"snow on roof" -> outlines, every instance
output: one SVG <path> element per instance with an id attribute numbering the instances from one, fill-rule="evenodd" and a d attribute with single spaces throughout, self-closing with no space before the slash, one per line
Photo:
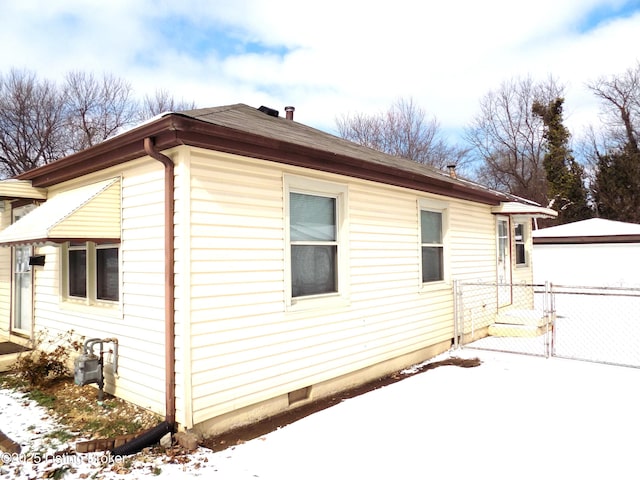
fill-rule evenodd
<path id="1" fill-rule="evenodd" d="M 594 218 L 541 229 L 532 232 L 533 238 L 574 237 L 607 237 L 629 235 L 640 235 L 640 224 L 629 223 L 598 218 Z"/>

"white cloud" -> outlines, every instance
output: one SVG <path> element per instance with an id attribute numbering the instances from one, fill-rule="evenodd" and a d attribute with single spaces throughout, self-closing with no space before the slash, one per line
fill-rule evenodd
<path id="1" fill-rule="evenodd" d="M 281 109 L 286 104 L 296 105 L 296 120 L 326 129 L 334 129 L 336 116 L 345 112 L 376 112 L 386 109 L 396 98 L 412 96 L 422 107 L 437 117 L 444 128 L 455 131 L 470 122 L 483 95 L 513 77 L 530 75 L 536 78 L 555 77 L 567 85 L 566 102 L 569 125 L 576 130 L 594 119 L 597 103 L 584 84 L 602 75 L 617 74 L 634 65 L 639 55 L 630 47 L 640 41 L 640 14 L 611 20 L 584 32 L 584 26 L 593 8 L 622 8 L 624 0 L 540 0 L 535 3 L 510 0 L 456 0 L 445 2 L 330 0 L 314 4 L 291 0 L 230 0 L 212 3 L 204 0 L 87 2 L 79 0 L 36 1 L 24 0 L 3 6 L 4 29 L 0 30 L 0 42 L 7 46 L 0 60 L 0 73 L 15 67 L 27 67 L 48 78 L 61 78 L 68 70 L 107 71 L 130 81 L 140 96 L 161 87 L 172 90 L 177 98 L 192 99 L 202 106 L 241 102 L 257 106 L 265 104 Z M 267 53 L 255 53 L 261 45 Z"/>

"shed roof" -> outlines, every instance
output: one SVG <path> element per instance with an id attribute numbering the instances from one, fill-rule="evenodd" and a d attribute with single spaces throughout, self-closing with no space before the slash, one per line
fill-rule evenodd
<path id="1" fill-rule="evenodd" d="M 540 229 L 533 232 L 533 241 L 537 244 L 560 244 L 565 243 L 569 244 L 586 243 L 619 243 L 640 242 L 640 224 L 630 223 L 610 220 L 599 218 L 594 218 L 561 225 Z"/>
<path id="2" fill-rule="evenodd" d="M 43 188 L 34 188 L 30 181 L 11 179 L 0 180 L 0 199 L 16 199 L 20 198 L 34 200 L 45 200 L 47 197 L 47 191 Z"/>
<path id="3" fill-rule="evenodd" d="M 28 244 L 59 243 L 76 240 L 85 241 L 89 240 L 104 243 L 120 242 L 121 223 L 120 218 L 120 183 L 118 177 L 78 188 L 61 192 L 51 198 L 0 232 L 0 246 Z"/>

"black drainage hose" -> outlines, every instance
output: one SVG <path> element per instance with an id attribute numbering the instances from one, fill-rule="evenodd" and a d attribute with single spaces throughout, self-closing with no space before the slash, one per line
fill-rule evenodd
<path id="1" fill-rule="evenodd" d="M 157 443 L 162 437 L 168 433 L 173 433 L 173 429 L 172 425 L 165 421 L 138 436 L 132 440 L 111 450 L 112 455 L 117 456 L 129 455 L 134 454 L 146 447 Z"/>

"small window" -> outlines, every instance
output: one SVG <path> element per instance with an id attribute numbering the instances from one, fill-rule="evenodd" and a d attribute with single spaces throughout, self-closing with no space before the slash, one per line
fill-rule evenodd
<path id="1" fill-rule="evenodd" d="M 515 223 L 515 240 L 516 260 L 516 264 L 521 266 L 527 264 L 526 253 L 526 240 L 525 233 L 526 231 L 524 223 Z"/>
<path id="2" fill-rule="evenodd" d="M 119 301 L 119 271 L 118 248 L 111 246 L 101 247 L 96 247 L 96 297 L 98 300 Z"/>
<path id="3" fill-rule="evenodd" d="M 443 213 L 438 211 L 420 210 L 420 217 L 421 245 L 422 267 L 422 283 L 444 281 L 444 253 L 443 230 Z"/>
<path id="4" fill-rule="evenodd" d="M 290 192 L 290 218 L 291 264 L 291 297 L 299 297 L 337 292 L 337 260 L 338 256 L 336 198 Z"/>
<path id="5" fill-rule="evenodd" d="M 65 265 L 66 269 L 66 296 L 75 299 L 84 299 L 85 303 L 92 304 L 99 302 L 117 302 L 119 298 L 119 248 L 115 245 L 97 245 L 92 242 L 71 242 L 65 247 L 66 259 Z"/>
<path id="6" fill-rule="evenodd" d="M 87 248 L 85 243 L 72 243 L 68 249 L 68 295 L 74 297 L 86 298 L 87 294 Z"/>

